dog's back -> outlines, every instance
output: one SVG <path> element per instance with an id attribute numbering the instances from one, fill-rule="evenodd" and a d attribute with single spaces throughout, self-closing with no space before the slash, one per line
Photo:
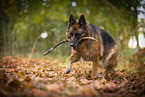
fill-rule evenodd
<path id="1" fill-rule="evenodd" d="M 93 30 L 92 30 L 91 34 L 93 35 L 90 36 L 94 37 L 96 33 L 100 33 L 101 39 L 102 39 L 103 49 L 103 55 L 105 55 L 110 49 L 114 48 L 114 47 L 116 44 L 112 37 L 106 32 L 102 29 L 94 25 L 90 24 L 88 25 L 90 25 L 92 29 L 95 29 Z M 93 34 L 93 33 L 94 33 L 95 34 Z"/>

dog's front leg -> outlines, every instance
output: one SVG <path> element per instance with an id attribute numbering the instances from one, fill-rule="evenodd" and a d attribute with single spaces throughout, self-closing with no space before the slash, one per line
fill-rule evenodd
<path id="1" fill-rule="evenodd" d="M 92 68 L 92 78 L 97 78 L 98 76 L 98 68 L 99 58 L 97 58 L 97 59 L 93 61 Z"/>
<path id="2" fill-rule="evenodd" d="M 66 64 L 66 73 L 65 71 L 66 74 L 70 73 L 73 62 L 74 63 L 80 60 L 80 55 L 78 53 L 72 52 L 71 56 L 67 59 Z"/>

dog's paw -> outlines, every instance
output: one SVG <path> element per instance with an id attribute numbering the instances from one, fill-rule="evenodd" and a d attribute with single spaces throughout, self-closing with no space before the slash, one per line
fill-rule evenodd
<path id="1" fill-rule="evenodd" d="M 98 77 L 99 78 L 104 78 L 105 76 L 104 72 L 103 74 L 99 74 Z"/>
<path id="2" fill-rule="evenodd" d="M 70 69 L 69 69 L 64 72 L 67 74 L 69 74 L 70 73 Z"/>
<path id="3" fill-rule="evenodd" d="M 98 77 L 97 73 L 96 75 L 91 75 L 92 80 L 93 79 L 97 79 Z"/>
<path id="4" fill-rule="evenodd" d="M 91 76 L 91 79 L 97 79 L 99 77 L 97 76 Z"/>
<path id="5" fill-rule="evenodd" d="M 96 73 L 92 73 L 91 76 L 92 79 L 97 79 L 99 75 L 98 72 Z"/>

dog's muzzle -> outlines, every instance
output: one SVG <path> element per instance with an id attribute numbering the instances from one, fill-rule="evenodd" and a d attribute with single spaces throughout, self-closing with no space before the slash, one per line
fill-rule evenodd
<path id="1" fill-rule="evenodd" d="M 77 44 L 73 43 L 69 43 L 70 46 L 73 47 L 74 50 L 78 48 L 78 42 Z"/>
<path id="2" fill-rule="evenodd" d="M 73 47 L 76 45 L 73 43 L 69 43 L 70 46 Z"/>

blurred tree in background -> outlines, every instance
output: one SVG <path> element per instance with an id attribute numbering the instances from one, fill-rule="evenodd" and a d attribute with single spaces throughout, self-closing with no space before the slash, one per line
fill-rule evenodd
<path id="1" fill-rule="evenodd" d="M 37 53 L 41 58 L 41 54 L 47 50 L 55 44 L 61 40 L 65 39 L 65 34 L 70 13 L 73 12 L 74 16 L 78 19 L 81 14 L 84 14 L 87 20 L 91 24 L 93 24 L 102 28 L 110 34 L 114 39 L 117 43 L 118 47 L 119 47 L 120 59 L 129 58 L 129 51 L 133 51 L 128 48 L 128 43 L 131 36 L 135 36 L 137 41 L 137 48 L 140 48 L 138 39 L 139 31 L 138 29 L 145 24 L 145 20 L 143 19 L 138 20 L 138 16 L 140 13 L 145 14 L 145 10 L 139 10 L 139 8 L 145 8 L 145 0 L 1 0 L 0 3 L 0 56 L 4 56 L 9 55 L 16 56 L 21 54 L 26 57 L 30 55 L 34 42 L 42 33 L 48 34 L 47 38 L 42 39 L 41 37 L 38 41 L 36 45 L 35 54 Z M 54 56 L 68 56 L 70 53 L 70 48 L 67 43 L 58 48 L 49 55 Z M 143 29 L 143 33 L 145 33 Z"/>

